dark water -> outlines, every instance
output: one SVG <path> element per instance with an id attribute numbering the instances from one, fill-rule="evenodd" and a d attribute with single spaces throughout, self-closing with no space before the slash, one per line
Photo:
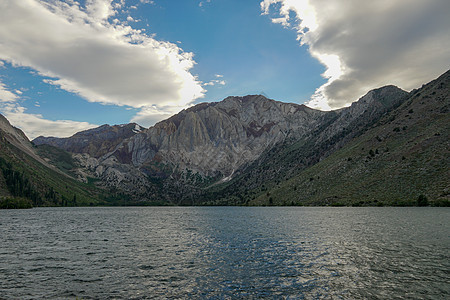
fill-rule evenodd
<path id="1" fill-rule="evenodd" d="M 274 208 L 220 207 L 154 207 L 148 208 L 57 208 L 22 210 L 0 210 L 0 298 L 11 299 L 111 299 L 184 298 L 231 299 L 242 298 L 335 299 L 400 298 L 423 299 L 450 299 L 450 208 L 310 208 L 294 207 Z"/>

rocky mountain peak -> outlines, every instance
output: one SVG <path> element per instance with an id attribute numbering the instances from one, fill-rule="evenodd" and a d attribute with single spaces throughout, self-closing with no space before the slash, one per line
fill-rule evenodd
<path id="1" fill-rule="evenodd" d="M 302 105 L 280 102 L 269 99 L 261 95 L 251 95 L 242 97 L 228 97 L 220 102 L 198 104 L 158 123 L 144 132 L 133 137 L 121 144 L 111 155 L 120 163 L 132 162 L 136 167 L 148 168 L 150 164 L 153 171 L 156 164 L 170 166 L 173 172 L 182 172 L 187 169 L 205 176 L 215 176 L 219 174 L 226 177 L 245 164 L 255 159 L 265 150 L 290 135 L 299 136 L 306 134 L 315 127 L 319 119 L 325 112 L 314 110 Z M 158 166 L 156 173 L 161 173 Z"/>
<path id="2" fill-rule="evenodd" d="M 98 158 L 114 150 L 116 146 L 120 144 L 124 140 L 133 136 L 138 133 L 139 133 L 146 129 L 135 123 L 128 124 L 116 125 L 111 126 L 107 124 L 91 129 L 79 132 L 70 137 L 66 138 L 44 137 L 40 136 L 33 140 L 33 143 L 37 145 L 46 144 L 60 148 L 73 153 L 86 153 L 93 157 Z"/>

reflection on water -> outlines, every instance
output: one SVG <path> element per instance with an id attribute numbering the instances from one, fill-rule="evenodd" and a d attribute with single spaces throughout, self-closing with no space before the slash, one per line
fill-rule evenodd
<path id="1" fill-rule="evenodd" d="M 198 298 L 392 298 L 396 297 L 438 299 L 448 298 L 450 293 L 449 226 L 449 208 L 316 208 L 182 207 L 150 207 L 146 208 L 58 208 L 0 211 L 0 298 L 27 299 L 45 298 L 58 299 L 76 298 L 91 299 Z"/>

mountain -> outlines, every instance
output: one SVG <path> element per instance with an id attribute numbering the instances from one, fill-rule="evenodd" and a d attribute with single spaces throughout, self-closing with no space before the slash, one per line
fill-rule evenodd
<path id="1" fill-rule="evenodd" d="M 45 162 L 37 155 L 35 153 L 32 149 L 31 145 L 28 139 L 25 134 L 21 130 L 17 128 L 12 126 L 9 122 L 4 116 L 0 114 L 0 135 L 2 143 L 2 149 L 8 144 L 16 148 L 21 152 L 25 153 L 41 163 L 45 164 Z"/>
<path id="2" fill-rule="evenodd" d="M 89 130 L 79 132 L 70 137 L 66 138 L 45 137 L 41 136 L 34 139 L 33 142 L 36 145 L 42 145 L 44 144 L 49 145 L 74 153 L 86 153 L 93 157 L 98 158 L 105 154 L 114 150 L 117 145 L 126 139 L 145 129 L 134 122 L 129 124 L 109 126 L 111 125 L 105 125 Z"/>
<path id="3" fill-rule="evenodd" d="M 99 204 L 101 191 L 93 186 L 89 186 L 81 183 L 64 173 L 37 154 L 37 150 L 27 138 L 21 130 L 13 127 L 5 117 L 0 114 L 0 208 L 11 208 L 18 207 L 22 208 L 34 206 L 45 206 L 78 205 Z"/>
<path id="4" fill-rule="evenodd" d="M 375 199 L 386 204 L 410 203 L 422 194 L 436 200 L 444 192 L 442 178 L 448 178 L 447 174 L 437 171 L 436 165 L 422 166 L 426 161 L 418 160 L 412 165 L 403 165 L 408 158 L 423 155 L 422 149 L 432 149 L 428 153 L 437 152 L 433 156 L 438 164 L 445 165 L 444 154 L 448 153 L 436 143 L 444 142 L 448 113 L 445 108 L 448 103 L 448 72 L 436 81 L 410 93 L 393 86 L 387 86 L 370 91 L 347 108 L 326 112 L 316 110 L 300 105 L 275 101 L 260 95 L 251 95 L 243 97 L 229 97 L 220 102 L 197 104 L 145 130 L 135 124 L 116 126 L 105 125 L 98 128 L 78 133 L 65 139 L 39 137 L 33 143 L 54 145 L 72 153 L 73 163 L 66 159 L 67 166 L 77 165 L 70 172 L 86 183 L 95 179 L 96 185 L 136 204 L 210 204 L 229 205 L 306 204 L 334 205 L 359 203 L 363 199 L 363 204 L 374 203 Z M 355 193 L 357 182 L 384 182 L 376 175 L 395 167 L 389 163 L 397 160 L 384 153 L 404 153 L 401 166 L 409 175 L 405 177 L 398 175 L 398 184 L 390 184 L 393 188 L 401 183 L 404 189 L 396 187 L 397 193 L 386 191 L 385 196 L 375 195 L 373 190 L 361 185 L 361 193 Z M 434 125 L 439 133 L 436 138 L 428 141 L 430 145 L 415 152 L 410 148 L 413 143 L 421 144 L 413 136 L 423 133 L 421 123 Z M 412 175 L 420 169 L 429 169 L 430 177 L 439 187 L 431 183 L 429 188 L 416 188 L 409 185 L 421 181 Z M 411 139 L 406 141 L 399 136 L 388 134 L 382 130 L 390 130 L 394 133 L 405 132 Z M 408 124 L 400 126 L 397 115 L 407 115 Z M 360 152 L 350 153 L 348 149 L 355 149 L 355 143 L 363 143 Z M 330 187 L 343 178 L 350 180 L 343 186 L 337 184 L 335 190 Z M 53 151 L 46 159 L 55 162 L 60 155 Z M 372 170 L 356 163 L 361 160 L 374 165 Z M 345 153 L 346 165 L 334 160 Z M 313 175 L 322 165 L 324 175 Z M 372 145 L 374 131 L 379 148 Z M 354 168 L 354 178 L 344 172 Z M 298 185 L 300 180 L 306 180 L 303 185 Z M 391 196 L 398 200 L 388 201 Z M 337 179 L 324 174 L 333 174 Z M 372 185 L 382 189 L 382 185 Z M 438 175 L 443 177 L 434 180 Z"/>
<path id="5" fill-rule="evenodd" d="M 47 142 L 74 153 L 74 157 L 84 168 L 85 177 L 95 177 L 100 179 L 99 185 L 120 190 L 127 194 L 132 194 L 135 199 L 148 200 L 164 199 L 173 203 L 196 203 L 213 195 L 218 198 L 227 193 L 236 194 L 239 189 L 247 190 L 259 185 L 273 177 L 281 178 L 292 175 L 290 171 L 299 169 L 298 164 L 305 160 L 303 167 L 311 165 L 338 148 L 348 140 L 361 133 L 362 128 L 375 121 L 388 110 L 400 104 L 407 93 L 393 86 L 388 86 L 370 92 L 351 106 L 337 111 L 327 112 L 312 109 L 302 105 L 274 101 L 260 95 L 251 95 L 243 97 L 229 97 L 218 103 L 203 103 L 182 111 L 172 117 L 136 134 L 115 139 L 113 150 L 107 153 L 88 151 L 98 146 L 91 144 L 98 141 L 93 133 L 100 132 L 109 127 L 102 127 L 77 134 L 70 138 L 62 139 L 40 137 L 33 142 L 39 144 Z M 296 157 L 278 150 L 296 148 Z M 264 160 L 272 162 L 271 166 L 260 162 Z M 246 176 L 246 184 L 242 185 L 243 176 Z M 239 180 L 239 185 L 233 184 Z M 278 152 L 276 156 L 270 155 Z"/>
<path id="6" fill-rule="evenodd" d="M 430 204 L 448 206 L 450 198 L 450 143 L 450 98 L 449 94 L 450 82 L 450 70 L 437 79 L 419 89 L 412 91 L 399 107 L 389 112 L 371 126 L 361 135 L 351 140 L 329 156 L 285 181 L 275 183 L 265 191 L 259 193 L 249 204 L 260 205 L 266 204 L 281 205 L 285 204 L 320 205 L 416 205 L 419 198 L 428 199 Z"/>
<path id="7" fill-rule="evenodd" d="M 244 169 L 240 170 L 230 182 L 211 190 L 212 195 L 207 195 L 204 200 L 215 199 L 215 204 L 223 204 L 227 203 L 242 204 L 247 203 L 258 194 L 268 189 L 272 186 L 295 175 L 306 168 L 317 163 L 339 149 L 349 141 L 363 133 L 386 113 L 398 106 L 406 99 L 408 93 L 394 86 L 387 86 L 369 92 L 349 107 L 324 114 L 319 122 L 320 126 L 311 131 L 310 134 L 299 137 L 288 137 L 263 153 L 258 159 Z"/>
<path id="8" fill-rule="evenodd" d="M 137 198 L 157 200 L 162 194 L 173 193 L 165 198 L 169 201 L 185 193 L 186 188 L 196 189 L 231 178 L 234 171 L 243 165 L 258 158 L 261 153 L 287 136 L 298 137 L 305 135 L 318 125 L 318 121 L 325 113 L 301 105 L 278 102 L 258 95 L 242 97 L 230 97 L 219 103 L 203 103 L 185 110 L 170 118 L 131 136 L 122 136 L 114 140 L 114 146 L 110 152 L 88 152 L 92 148 L 99 149 L 92 143 L 97 142 L 97 132 L 101 132 L 105 126 L 76 134 L 72 137 L 64 139 L 38 137 L 33 142 L 40 145 L 46 143 L 60 147 L 73 153 L 76 161 L 84 167 L 78 173 L 84 173 L 84 177 L 95 177 L 101 180 L 98 184 L 133 194 Z"/>
<path id="9" fill-rule="evenodd" d="M 171 173 L 189 170 L 202 176 L 220 177 L 225 178 L 230 176 L 244 164 L 257 158 L 264 150 L 289 136 L 300 137 L 308 133 L 317 126 L 323 112 L 311 109 L 305 106 L 274 101 L 259 95 L 240 97 L 229 97 L 219 103 L 203 103 L 183 111 L 126 141 L 111 153 L 120 163 L 131 164 L 143 168 L 149 174 L 161 171 L 159 165 L 163 164 L 165 168 L 170 168 Z"/>

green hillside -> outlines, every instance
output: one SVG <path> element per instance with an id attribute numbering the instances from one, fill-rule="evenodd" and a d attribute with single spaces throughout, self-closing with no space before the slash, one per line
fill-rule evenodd
<path id="1" fill-rule="evenodd" d="M 11 203 L 18 202 L 22 203 L 26 202 L 33 206 L 65 206 L 96 205 L 100 203 L 100 192 L 96 187 L 86 185 L 75 180 L 67 175 L 52 169 L 44 165 L 9 142 L 7 136 L 4 132 L 0 131 L 0 207 L 11 207 Z"/>
<path id="2" fill-rule="evenodd" d="M 411 92 L 409 98 L 399 107 L 385 116 L 362 135 L 347 143 L 344 147 L 313 166 L 304 170 L 289 180 L 280 182 L 266 192 L 259 193 L 257 197 L 248 203 L 252 205 L 417 205 L 420 196 L 420 205 L 449 205 L 450 193 L 450 146 L 450 102 L 449 93 L 450 71 L 418 90 Z"/>

